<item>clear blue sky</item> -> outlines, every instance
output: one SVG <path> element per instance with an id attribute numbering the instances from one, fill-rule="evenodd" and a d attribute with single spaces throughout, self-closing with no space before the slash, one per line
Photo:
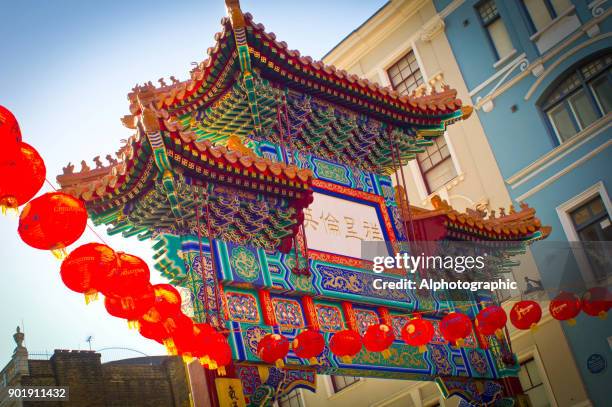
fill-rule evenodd
<path id="1" fill-rule="evenodd" d="M 191 62 L 205 59 L 206 49 L 213 45 L 213 36 L 220 28 L 219 19 L 226 14 L 223 0 L 208 0 L 163 2 L 155 0 L 104 1 L 62 0 L 0 0 L 0 103 L 13 111 L 19 120 L 25 141 L 35 146 L 46 161 L 48 178 L 53 181 L 67 162 L 79 163 L 117 150 L 121 140 L 130 136 L 130 132 L 120 124 L 119 118 L 128 112 L 126 95 L 135 84 L 173 75 L 182 80 L 187 78 Z M 108 316 L 101 301 L 86 306 L 82 297 L 64 287 L 59 276 L 59 264 L 50 253 L 29 248 L 17 237 L 17 217 L 0 217 L 0 368 L 7 362 L 14 348 L 12 337 L 15 327 L 24 323 L 27 347 L 31 353 L 56 349 L 86 349 L 85 337 L 93 335 L 93 348 L 118 347 L 134 348 L 149 354 L 158 354 L 164 351 L 156 343 L 140 338 L 136 331 L 128 330 L 125 321 Z M 385 0 L 284 1 L 242 0 L 242 7 L 292 48 L 318 59 L 384 4 Z M 140 243 L 134 239 L 108 238 L 101 227 L 97 230 L 115 250 L 127 251 L 149 260 L 151 253 L 148 242 Z M 97 240 L 88 230 L 81 243 Z M 161 277 L 153 270 L 153 282 L 161 282 Z"/>

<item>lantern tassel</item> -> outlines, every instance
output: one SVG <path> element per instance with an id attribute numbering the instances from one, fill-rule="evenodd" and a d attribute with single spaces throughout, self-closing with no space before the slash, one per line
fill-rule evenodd
<path id="1" fill-rule="evenodd" d="M 85 293 L 84 296 L 86 305 L 98 299 L 98 292 L 92 292 L 88 293 Z"/>
<path id="2" fill-rule="evenodd" d="M 209 364 L 209 370 L 216 370 L 218 367 L 217 363 L 213 360 L 211 360 Z"/>
<path id="3" fill-rule="evenodd" d="M 139 325 L 138 320 L 128 320 L 128 328 L 131 329 L 139 329 Z"/>
<path id="4" fill-rule="evenodd" d="M 606 311 L 603 311 L 599 312 L 598 316 L 601 320 L 605 320 L 607 317 L 607 313 Z"/>
<path id="5" fill-rule="evenodd" d="M 391 355 L 391 353 L 389 349 L 386 349 L 381 352 L 384 359 L 389 359 L 389 358 Z"/>
<path id="6" fill-rule="evenodd" d="M 533 323 L 530 327 L 530 329 L 532 333 L 537 331 L 538 329 L 538 327 L 536 323 Z"/>
<path id="7" fill-rule="evenodd" d="M 308 359 L 310 363 L 310 364 L 317 365 L 319 364 L 317 359 L 316 357 L 312 357 Z"/>
<path id="8" fill-rule="evenodd" d="M 501 340 L 502 339 L 504 335 L 502 330 L 501 329 L 497 329 L 495 332 L 496 337 Z"/>
<path id="9" fill-rule="evenodd" d="M 573 318 L 569 319 L 567 321 L 568 326 L 572 326 L 571 327 L 576 325 L 576 320 Z"/>
<path id="10" fill-rule="evenodd" d="M 193 360 L 192 356 L 185 354 L 181 356 L 184 363 L 189 364 L 193 361 Z"/>
<path id="11" fill-rule="evenodd" d="M 280 368 L 284 367 L 284 361 L 281 359 L 277 359 L 275 363 L 275 366 L 278 368 Z"/>
<path id="12" fill-rule="evenodd" d="M 352 357 L 347 355 L 343 356 L 340 356 L 340 359 L 343 363 L 348 364 L 352 363 Z"/>
<path id="13" fill-rule="evenodd" d="M 427 351 L 427 347 L 424 345 L 420 345 L 418 348 L 419 353 L 425 353 Z"/>
<path id="14" fill-rule="evenodd" d="M 224 366 L 220 366 L 219 368 L 218 366 L 217 372 L 219 375 L 220 376 L 226 376 L 226 370 Z"/>
<path id="15" fill-rule="evenodd" d="M 19 215 L 18 204 L 18 203 L 17 199 L 13 196 L 10 196 L 0 199 L 0 207 L 3 215 L 11 214 L 15 213 L 13 214 Z"/>
<path id="16" fill-rule="evenodd" d="M 461 338 L 456 341 L 456 347 L 463 347 L 464 345 L 464 340 L 465 339 Z"/>
<path id="17" fill-rule="evenodd" d="M 51 251 L 55 258 L 59 260 L 63 260 L 67 255 L 67 251 L 66 251 L 65 247 L 61 247 L 63 248 L 55 249 L 51 250 Z"/>
<path id="18" fill-rule="evenodd" d="M 258 366 L 257 367 L 259 376 L 262 382 L 266 382 L 269 376 L 269 368 L 265 366 L 260 366 L 262 365 Z"/>
<path id="19" fill-rule="evenodd" d="M 210 359 L 208 355 L 199 358 L 201 364 L 204 365 L 208 365 L 210 363 Z"/>
<path id="20" fill-rule="evenodd" d="M 171 338 L 163 340 L 163 343 L 165 346 L 169 355 L 175 355 L 177 354 L 176 349 L 176 347 L 173 340 Z"/>

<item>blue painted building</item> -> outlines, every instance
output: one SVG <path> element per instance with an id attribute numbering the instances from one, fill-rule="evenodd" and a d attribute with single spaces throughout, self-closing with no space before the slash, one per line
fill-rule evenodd
<path id="1" fill-rule="evenodd" d="M 612 106 L 612 3 L 605 0 L 434 0 L 439 16 L 443 19 L 446 33 L 478 114 L 514 203 L 525 202 L 535 208 L 543 223 L 552 226 L 552 232 L 547 241 L 534 245 L 533 252 L 545 287 L 554 295 L 554 289 L 570 281 L 586 287 L 610 284 L 610 263 L 595 264 L 582 256 L 577 242 L 594 241 L 599 250 L 610 255 L 609 242 L 612 238 L 611 207 L 608 191 L 612 186 L 612 131 L 610 127 Z M 612 323 L 581 314 L 576 327 L 563 326 L 592 403 L 596 406 L 610 405 L 610 385 L 612 381 Z M 558 253 L 574 253 L 576 267 L 563 273 L 551 266 L 551 255 L 556 249 Z"/>

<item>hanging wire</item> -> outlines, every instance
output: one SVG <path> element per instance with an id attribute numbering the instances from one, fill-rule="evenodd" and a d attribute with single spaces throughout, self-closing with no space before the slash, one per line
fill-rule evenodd
<path id="1" fill-rule="evenodd" d="M 212 272 L 212 276 L 214 287 L 215 302 L 217 317 L 218 325 L 221 326 L 221 320 L 222 322 L 221 314 L 222 298 L 219 289 L 219 282 L 217 278 L 218 275 L 214 252 L 215 240 L 213 236 L 210 221 L 210 213 L 209 200 L 207 196 L 206 201 L 206 223 L 211 259 Z M 204 288 L 206 292 L 207 286 L 205 281 Z M 202 193 L 202 199 L 204 194 L 204 187 Z"/>
<path id="2" fill-rule="evenodd" d="M 391 133 L 387 128 L 387 133 L 389 141 L 389 148 L 391 153 L 392 165 L 394 173 L 396 180 L 396 184 L 399 188 L 400 185 L 397 168 L 395 153 L 392 146 Z M 410 239 L 407 228 L 406 223 L 404 220 L 404 206 L 405 202 L 400 193 L 399 195 L 400 197 L 399 201 L 400 209 L 400 216 L 402 223 L 402 227 L 404 231 L 405 237 L 408 243 Z M 409 211 L 409 207 L 407 210 Z"/>
<path id="3" fill-rule="evenodd" d="M 204 301 L 205 305 L 204 310 L 204 322 L 207 323 L 209 322 L 209 311 L 208 309 L 209 305 L 207 289 L 206 284 L 206 273 L 204 265 L 204 258 L 202 248 L 202 241 L 200 221 L 200 205 L 203 203 L 201 199 L 198 203 L 196 191 L 194 191 L 194 201 L 196 204 L 195 210 L 196 218 L 196 223 L 198 239 L 198 245 L 200 260 L 200 267 L 202 282 L 204 290 Z M 198 300 L 197 295 L 198 294 L 194 292 L 196 303 Z"/>

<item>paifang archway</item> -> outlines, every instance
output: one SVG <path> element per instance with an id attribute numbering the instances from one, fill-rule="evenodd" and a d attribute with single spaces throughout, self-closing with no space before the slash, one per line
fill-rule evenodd
<path id="1" fill-rule="evenodd" d="M 360 259 L 354 242 L 383 240 L 392 254 L 410 234 L 410 240 L 533 241 L 546 233 L 530 208 L 487 220 L 480 213 L 461 214 L 436 198 L 433 211 L 409 207 L 405 199 L 397 199 L 390 175 L 457 121 L 467 119 L 472 110 L 456 98 L 456 92 L 448 86 L 407 96 L 300 55 L 242 11 L 237 1 L 226 0 L 228 14 L 206 59 L 191 71 L 189 80 L 137 86 L 129 93 L 130 111 L 121 121 L 135 132 L 105 166 L 98 158 L 92 170 L 85 163 L 79 173 L 70 164 L 58 178 L 62 190 L 84 199 L 93 222 L 109 225 L 108 233 L 154 242 L 156 268 L 174 284 L 184 288 L 193 320 L 208 321 L 227 332 L 235 358 L 227 377 L 238 379 L 246 400 L 252 405 L 268 405 L 276 396 L 299 386 L 314 389 L 316 373 L 436 381 L 446 396 L 457 395 L 480 406 L 511 402 L 520 391 L 516 376 L 518 367 L 506 339 L 484 338 L 474 332 L 461 348 L 449 346 L 437 333 L 425 354 L 396 340 L 388 358 L 364 350 L 347 364 L 326 350 L 315 365 L 290 353 L 283 368 L 263 365 L 256 354 L 257 343 L 264 334 L 278 331 L 291 338 L 308 326 L 322 331 L 327 339 L 339 329 L 350 328 L 363 332 L 370 324 L 382 321 L 394 327 L 396 335 L 413 312 L 426 312 L 436 327 L 443 314 L 453 308 L 453 301 L 428 292 L 374 290 L 371 282 L 376 276 L 392 282 L 403 277 L 398 274 L 374 275 L 366 260 Z M 473 316 L 480 308 L 476 294 L 464 300 L 473 304 L 464 311 Z M 225 379 L 207 371 L 207 383 Z M 215 394 L 213 403 L 223 403 L 227 396 Z M 404 219 L 410 219 L 410 233 Z"/>

